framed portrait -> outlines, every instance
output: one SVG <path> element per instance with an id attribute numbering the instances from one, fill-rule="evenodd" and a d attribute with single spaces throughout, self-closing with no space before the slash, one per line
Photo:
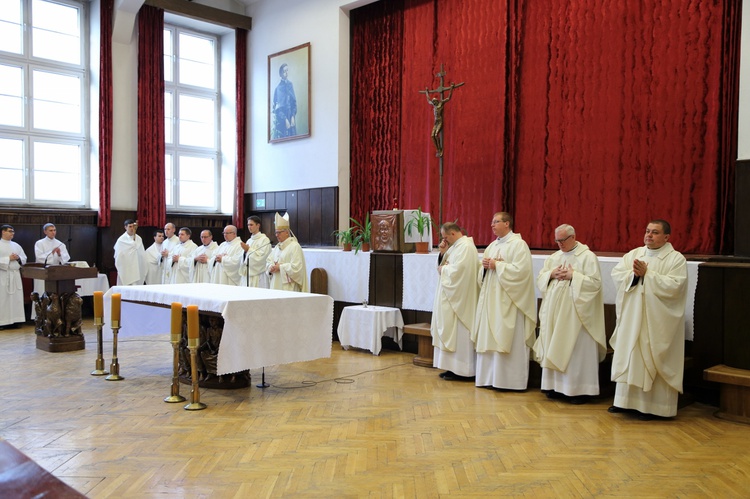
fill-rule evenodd
<path id="1" fill-rule="evenodd" d="M 268 56 L 268 142 L 273 143 L 301 138 L 310 137 L 310 42 Z"/>

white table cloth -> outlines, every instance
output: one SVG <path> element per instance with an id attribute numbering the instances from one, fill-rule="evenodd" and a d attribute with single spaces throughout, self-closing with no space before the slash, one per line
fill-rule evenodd
<path id="1" fill-rule="evenodd" d="M 436 251 L 430 254 L 403 254 L 403 290 L 402 309 L 409 310 L 432 311 L 433 303 L 438 281 L 437 270 L 437 259 L 439 253 Z M 699 261 L 687 261 L 688 279 L 688 292 L 685 317 L 685 340 L 693 341 L 694 328 L 693 323 L 695 292 L 697 286 Z M 603 286 L 603 296 L 605 304 L 614 304 L 616 299 L 616 289 L 611 276 L 612 270 L 621 259 L 617 257 L 610 257 L 598 256 L 600 264 Z M 549 255 L 545 254 L 533 254 L 532 259 L 535 280 Z M 541 297 L 540 291 L 535 287 L 537 299 Z"/>
<path id="2" fill-rule="evenodd" d="M 110 303 L 112 293 L 120 293 L 122 298 L 121 332 L 132 336 L 170 332 L 170 304 L 179 301 L 183 306 L 198 305 L 200 311 L 219 313 L 224 319 L 224 328 L 219 350 L 217 372 L 221 375 L 268 366 L 330 357 L 332 341 L 333 301 L 330 296 L 322 295 L 204 283 L 200 284 L 184 284 L 131 286 L 114 286 L 105 295 L 105 328 L 111 336 Z"/>
<path id="3" fill-rule="evenodd" d="M 303 248 L 308 273 L 317 268 L 325 269 L 328 282 L 328 295 L 337 301 L 353 303 L 361 303 L 369 299 L 369 286 L 370 252 L 345 252 L 340 249 L 321 249 Z"/>
<path id="4" fill-rule="evenodd" d="M 402 340 L 404 323 L 400 309 L 396 308 L 370 305 L 366 306 L 358 305 L 343 308 L 337 331 L 342 347 L 347 348 L 351 346 L 368 350 L 378 356 L 382 348 L 382 336 L 390 336 L 402 349 Z"/>

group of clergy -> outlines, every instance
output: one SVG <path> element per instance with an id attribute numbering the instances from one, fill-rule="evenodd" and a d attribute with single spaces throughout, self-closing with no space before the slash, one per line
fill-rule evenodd
<path id="1" fill-rule="evenodd" d="M 534 277 L 530 250 L 519 233 L 513 233 L 513 218 L 508 212 L 494 213 L 491 226 L 496 239 L 485 250 L 481 260 L 473 242 L 454 222 L 442 225 L 437 270 L 439 277 L 431 323 L 434 352 L 433 366 L 443 370 L 439 376 L 447 380 L 474 381 L 476 386 L 521 391 L 527 388 L 531 355 L 542 367 L 541 390 L 550 398 L 580 404 L 599 394 L 598 366 L 607 354 L 602 283 L 598 258 L 586 245 L 576 239 L 575 228 L 565 223 L 553 232 L 559 250 L 547 258 L 539 275 Z M 617 290 L 616 306 L 617 320 L 610 344 L 614 350 L 611 377 L 616 384 L 614 403 L 608 410 L 613 413 L 629 413 L 643 420 L 674 417 L 677 412 L 677 396 L 681 393 L 684 362 L 684 321 L 687 292 L 687 260 L 668 243 L 672 227 L 665 220 L 653 220 L 647 226 L 643 246 L 628 252 L 613 270 L 611 275 Z M 538 336 L 535 284 L 541 292 Z"/>
<path id="2" fill-rule="evenodd" d="M 154 242 L 146 250 L 137 232 L 137 221 L 125 220 L 125 233 L 119 237 L 115 245 L 115 266 L 118 272 L 118 285 L 208 283 L 307 292 L 309 288 L 305 260 L 301 247 L 290 229 L 289 215 L 275 214 L 275 236 L 279 243 L 273 247 L 271 241 L 261 230 L 261 219 L 256 216 L 247 217 L 247 226 L 250 236 L 245 243 L 240 238 L 234 225 L 227 225 L 223 231 L 224 242 L 216 244 L 210 230 L 200 231 L 200 246 L 192 241 L 192 230 L 186 227 L 177 230 L 173 223 L 167 223 L 162 230 L 158 229 L 153 233 Z"/>

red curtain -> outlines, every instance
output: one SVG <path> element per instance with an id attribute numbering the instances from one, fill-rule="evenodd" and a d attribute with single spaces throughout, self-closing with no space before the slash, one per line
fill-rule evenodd
<path id="1" fill-rule="evenodd" d="M 138 16 L 138 196 L 137 215 L 140 226 L 161 226 L 166 219 L 165 174 L 164 88 L 163 43 L 164 10 L 145 5 L 140 10 Z"/>
<path id="2" fill-rule="evenodd" d="M 99 126 L 99 200 L 98 227 L 108 227 L 111 222 L 111 185 L 113 126 L 112 46 L 113 18 L 113 10 L 114 0 L 102 0 L 100 15 L 100 39 Z"/>
<path id="3" fill-rule="evenodd" d="M 233 214 L 233 224 L 238 227 L 244 227 L 244 197 L 246 154 L 247 101 L 246 97 L 247 89 L 247 30 L 238 28 L 236 32 L 235 54 L 236 76 L 236 110 L 237 136 L 236 140 L 237 144 L 235 194 Z"/>
<path id="4" fill-rule="evenodd" d="M 561 222 L 575 225 L 581 239 L 597 251 L 626 251 L 641 244 L 644 227 L 651 218 L 664 218 L 673 223 L 672 243 L 684 253 L 726 253 L 732 250 L 733 162 L 736 152 L 736 124 L 740 6 L 730 0 L 698 2 L 651 0 L 639 2 L 551 0 L 545 3 L 522 0 L 402 0 L 371 5 L 352 11 L 352 213 L 389 208 L 390 201 L 372 193 L 397 190 L 400 208 L 422 207 L 436 215 L 440 195 L 438 163 L 429 135 L 433 124 L 432 109 L 419 90 L 439 84 L 434 76 L 443 64 L 447 84 L 464 82 L 444 108 L 443 221 L 457 220 L 481 246 L 492 240 L 489 222 L 494 211 L 508 210 L 516 217 L 516 228 L 533 248 L 554 248 L 553 231 Z"/>

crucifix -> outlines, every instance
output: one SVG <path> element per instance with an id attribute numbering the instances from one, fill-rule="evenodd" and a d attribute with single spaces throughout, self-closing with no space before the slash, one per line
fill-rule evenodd
<path id="1" fill-rule="evenodd" d="M 428 102 L 433 107 L 434 117 L 434 123 L 431 134 L 431 137 L 436 149 L 436 155 L 439 159 L 439 176 L 440 180 L 439 193 L 439 223 L 442 223 L 443 218 L 442 207 L 443 185 L 443 113 L 445 104 L 451 99 L 454 89 L 464 85 L 464 82 L 456 83 L 451 82 L 447 87 L 444 83 L 444 78 L 446 74 L 441 63 L 440 71 L 434 76 L 440 80 L 440 85 L 436 88 L 431 90 L 427 87 L 419 92 L 425 94 Z"/>

